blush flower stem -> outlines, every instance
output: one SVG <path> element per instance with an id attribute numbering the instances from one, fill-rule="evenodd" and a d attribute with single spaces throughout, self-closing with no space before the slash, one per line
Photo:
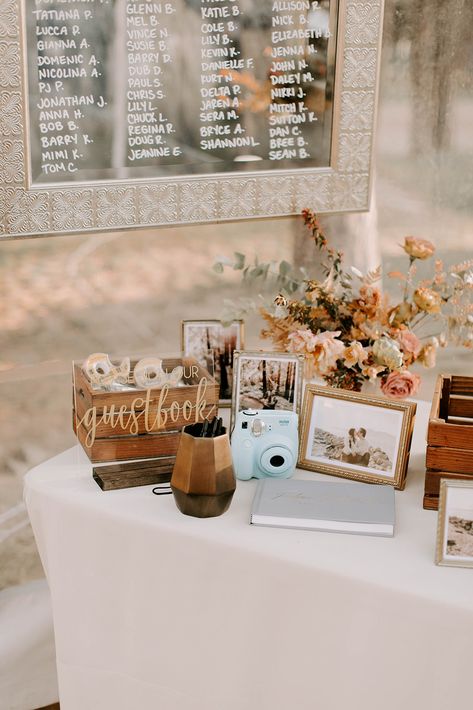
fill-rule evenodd
<path id="1" fill-rule="evenodd" d="M 431 314 L 424 312 L 425 313 L 418 314 L 415 316 L 411 324 L 411 330 L 413 331 L 418 328 L 426 325 L 425 321 L 426 317 L 428 319 Z"/>
<path id="2" fill-rule="evenodd" d="M 411 256 L 409 258 L 409 266 L 406 278 L 403 298 L 404 302 L 407 302 L 409 287 L 411 285 L 412 279 L 412 267 L 414 263 L 415 259 L 415 257 Z"/>

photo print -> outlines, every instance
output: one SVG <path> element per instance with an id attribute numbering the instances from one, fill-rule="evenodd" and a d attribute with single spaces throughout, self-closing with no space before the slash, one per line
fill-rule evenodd
<path id="1" fill-rule="evenodd" d="M 232 412 L 233 418 L 240 410 L 247 409 L 286 410 L 298 412 L 300 405 L 304 357 L 294 354 L 271 352 L 237 352 L 235 356 L 234 382 Z"/>
<path id="2" fill-rule="evenodd" d="M 444 480 L 441 483 L 439 506 L 438 530 L 437 563 L 443 565 L 473 567 L 473 481 L 461 481 L 453 479 Z"/>
<path id="3" fill-rule="evenodd" d="M 228 325 L 224 325 L 220 320 L 209 320 L 205 321 L 182 321 L 182 341 L 181 346 L 184 355 L 194 357 L 202 367 L 206 368 L 214 377 L 219 384 L 219 405 L 224 406 L 230 406 L 232 394 L 233 372 L 233 357 L 235 350 L 239 350 L 243 347 L 244 329 L 243 321 L 234 321 Z"/>
<path id="4" fill-rule="evenodd" d="M 304 403 L 302 427 L 302 441 L 299 465 L 305 468 L 361 480 L 392 483 L 397 486 L 401 483 L 407 462 L 409 441 L 406 437 L 406 426 L 411 427 L 416 404 L 391 402 L 381 397 L 374 397 L 312 385 L 307 385 Z"/>

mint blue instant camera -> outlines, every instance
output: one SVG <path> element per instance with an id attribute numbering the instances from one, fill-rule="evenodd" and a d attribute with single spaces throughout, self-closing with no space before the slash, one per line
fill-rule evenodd
<path id="1" fill-rule="evenodd" d="M 253 477 L 258 478 L 270 477 L 279 478 L 289 478 L 293 473 L 296 465 L 298 448 L 298 415 L 293 412 L 282 410 L 253 410 L 249 409 L 238 412 L 232 435 L 231 446 L 234 470 L 237 478 L 241 480 L 247 480 Z"/>

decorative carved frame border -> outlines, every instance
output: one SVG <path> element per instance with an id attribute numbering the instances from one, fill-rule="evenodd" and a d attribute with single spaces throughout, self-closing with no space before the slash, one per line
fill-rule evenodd
<path id="1" fill-rule="evenodd" d="M 375 122 L 384 0 L 339 0 L 339 10 L 331 167 L 192 177 L 91 183 L 64 187 L 45 186 L 28 188 L 27 172 L 25 104 L 26 94 L 20 0 L 0 0 L 0 239 L 110 230 L 283 216 L 299 213 L 307 205 L 320 213 L 368 210 L 369 206 L 374 126 Z"/>

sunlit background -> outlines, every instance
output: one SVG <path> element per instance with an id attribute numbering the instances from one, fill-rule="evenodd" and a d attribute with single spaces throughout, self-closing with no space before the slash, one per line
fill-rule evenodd
<path id="1" fill-rule="evenodd" d="M 210 270 L 216 256 L 236 251 L 269 259 L 283 259 L 305 264 L 312 249 L 298 218 L 225 224 L 50 238 L 5 242 L 0 245 L 1 332 L 0 373 L 0 588 L 43 576 L 22 500 L 22 478 L 28 469 L 75 443 L 71 427 L 71 361 L 96 351 L 117 354 L 178 352 L 180 345 L 180 319 L 220 317 L 223 299 L 244 295 L 237 275 L 221 277 Z M 473 48 L 471 42 L 473 6 L 463 0 L 386 0 L 373 202 L 371 213 L 322 219 L 328 233 L 359 268 L 371 268 L 381 259 L 384 271 L 403 268 L 405 261 L 399 246 L 406 234 L 423 237 L 435 242 L 440 258 L 451 264 L 473 256 Z M 429 400 L 437 371 L 473 374 L 472 351 L 441 350 L 436 372 L 416 370 L 424 377 L 420 397 Z M 258 346 L 261 323 L 256 314 L 247 319 L 247 346 Z"/>

